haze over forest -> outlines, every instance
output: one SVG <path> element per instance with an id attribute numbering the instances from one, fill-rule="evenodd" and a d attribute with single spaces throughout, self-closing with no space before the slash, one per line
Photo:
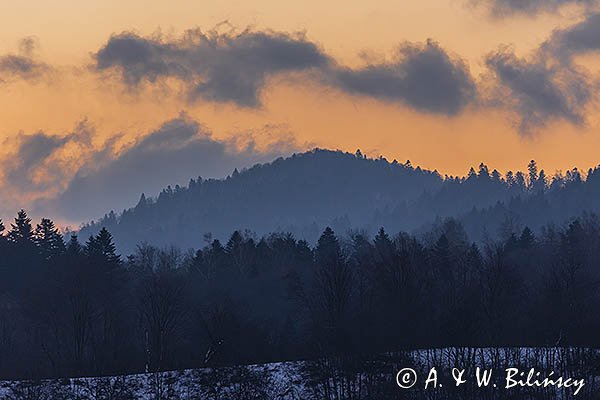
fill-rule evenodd
<path id="1" fill-rule="evenodd" d="M 392 232 L 404 231 L 418 234 L 440 224 L 445 218 L 454 217 L 462 223 L 470 237 L 477 242 L 487 239 L 504 239 L 528 226 L 536 232 L 549 224 L 563 224 L 585 212 L 600 211 L 600 170 L 594 168 L 584 173 L 575 169 L 549 177 L 533 160 L 524 171 L 510 171 L 503 175 L 482 163 L 474 168 L 464 177 L 441 176 L 437 171 L 431 171 L 412 166 L 409 161 L 403 162 L 367 158 L 358 151 L 354 154 L 317 149 L 239 171 L 235 171 L 225 179 L 192 178 L 187 186 L 167 186 L 155 199 L 142 195 L 137 205 L 119 214 L 112 212 L 80 229 L 80 237 L 85 238 L 105 227 L 112 232 L 123 253 L 132 252 L 138 243 L 145 242 L 154 245 L 197 249 L 213 239 L 225 240 L 235 230 L 259 236 L 275 232 L 290 233 L 313 244 L 326 226 L 343 235 L 359 230 L 372 235 L 381 227 Z"/>

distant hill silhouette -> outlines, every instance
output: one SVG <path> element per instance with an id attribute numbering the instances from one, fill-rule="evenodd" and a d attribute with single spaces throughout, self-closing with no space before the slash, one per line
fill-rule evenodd
<path id="1" fill-rule="evenodd" d="M 343 233 L 355 228 L 373 234 L 381 225 L 389 231 L 413 231 L 428 227 L 446 217 L 456 217 L 462 221 L 471 238 L 481 239 L 487 235 L 510 235 L 526 225 L 535 230 L 550 222 L 560 223 L 585 211 L 600 210 L 600 182 L 598 169 L 589 171 L 586 181 L 576 169 L 550 179 L 532 162 L 527 173 L 507 173 L 505 177 L 481 164 L 478 171 L 472 169 L 467 177 L 443 177 L 436 171 L 425 170 L 407 163 L 390 162 L 384 158 L 372 159 L 364 157 L 358 150 L 356 154 L 316 149 L 241 171 L 236 170 L 226 179 L 192 179 L 187 187 L 167 187 L 155 198 L 146 198 L 143 194 L 136 206 L 119 214 L 111 212 L 98 221 L 88 224 L 81 229 L 79 236 L 83 239 L 105 227 L 112 232 L 122 252 L 130 253 L 140 241 L 159 246 L 173 245 L 183 248 L 199 248 L 212 238 L 226 239 L 233 230 L 254 232 L 258 235 L 279 231 L 290 232 L 299 238 L 314 242 L 326 226 L 332 226 L 335 231 Z"/>

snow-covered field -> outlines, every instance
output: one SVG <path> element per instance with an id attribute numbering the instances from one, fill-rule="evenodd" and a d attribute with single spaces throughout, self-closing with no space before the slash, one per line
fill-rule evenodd
<path id="1" fill-rule="evenodd" d="M 109 400 L 134 399 L 228 399 L 231 393 L 261 392 L 248 398 L 258 398 L 300 399 L 294 394 L 301 386 L 297 380 L 298 367 L 293 363 L 273 363 L 275 364 L 258 365 L 236 368 L 187 370 L 111 377 L 77 378 L 35 381 L 0 381 L 0 399 L 105 399 Z"/>
<path id="2" fill-rule="evenodd" d="M 299 363 L 290 362 L 217 369 L 202 369 L 108 377 L 69 378 L 35 381 L 0 381 L 0 399 L 25 399 L 29 400 L 40 399 L 71 399 L 75 400 L 92 399 L 120 400 L 131 399 L 186 399 L 303 399 L 304 390 L 299 373 Z"/>
<path id="3" fill-rule="evenodd" d="M 448 348 L 382 355 L 375 360 L 348 358 L 327 359 L 316 362 L 288 362 L 214 369 L 210 368 L 112 377 L 78 378 L 35 381 L 0 381 L 0 399 L 29 400 L 74 400 L 93 399 L 97 400 L 164 399 L 250 400 L 369 399 L 378 400 L 402 398 L 429 399 L 483 398 L 488 399 L 520 398 L 527 399 L 600 399 L 600 359 L 596 350 L 553 348 L 512 348 L 492 349 L 470 348 Z M 577 396 L 573 396 L 574 389 L 554 388 L 526 388 L 522 396 L 513 390 L 510 397 L 499 389 L 494 392 L 487 391 L 484 397 L 480 397 L 482 389 L 467 384 L 458 397 L 455 389 L 423 389 L 423 384 L 431 367 L 436 367 L 441 379 L 451 379 L 452 368 L 466 369 L 468 374 L 478 367 L 504 371 L 507 367 L 534 368 L 543 375 L 550 372 L 585 379 L 585 386 Z M 396 384 L 396 372 L 405 367 L 414 368 L 419 375 L 419 382 L 409 391 L 400 389 Z"/>

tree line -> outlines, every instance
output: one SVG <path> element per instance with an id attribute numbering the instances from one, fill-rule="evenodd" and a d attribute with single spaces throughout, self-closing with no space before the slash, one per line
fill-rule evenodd
<path id="1" fill-rule="evenodd" d="M 327 225 L 339 233 L 354 229 L 363 229 L 373 237 L 382 226 L 389 232 L 429 230 L 437 218 L 453 217 L 461 221 L 471 240 L 479 242 L 487 235 L 495 236 L 507 219 L 536 231 L 551 222 L 561 224 L 586 210 L 600 213 L 600 169 L 596 167 L 585 171 L 576 168 L 548 173 L 532 159 L 523 171 L 499 171 L 482 163 L 469 171 L 465 176 L 447 176 L 415 166 L 410 162 L 389 161 L 384 158 L 367 158 L 359 152 L 355 154 L 315 149 L 234 173 L 226 179 L 190 179 L 188 185 L 167 187 L 156 197 L 141 196 L 136 206 L 118 213 L 110 212 L 99 220 L 82 227 L 83 238 L 96 233 L 104 226 L 115 236 L 119 250 L 130 254 L 141 240 L 160 247 L 175 244 L 183 248 L 197 247 L 207 233 L 225 241 L 233 231 L 249 229 L 261 236 L 274 232 L 290 232 L 314 245 Z"/>
<path id="2" fill-rule="evenodd" d="M 454 346 L 503 347 L 511 346 L 598 347 L 597 331 L 600 327 L 599 296 L 600 221 L 595 214 L 584 214 L 562 226 L 548 225 L 536 232 L 526 227 L 506 233 L 504 238 L 477 243 L 471 241 L 459 221 L 447 218 L 422 234 L 388 233 L 382 228 L 374 237 L 358 231 L 339 236 L 326 227 L 314 247 L 290 234 L 276 233 L 258 237 L 250 232 L 234 231 L 225 243 L 207 236 L 205 244 L 197 251 L 181 251 L 175 247 L 159 248 L 141 242 L 126 258 L 118 254 L 111 234 L 104 228 L 81 244 L 76 234 L 65 239 L 50 219 L 43 218 L 36 226 L 22 209 L 8 229 L 1 225 L 0 246 L 0 378 L 32 378 L 60 376 L 95 376 L 201 367 L 226 366 L 286 360 L 317 359 L 324 356 L 385 354 L 396 351 Z"/>

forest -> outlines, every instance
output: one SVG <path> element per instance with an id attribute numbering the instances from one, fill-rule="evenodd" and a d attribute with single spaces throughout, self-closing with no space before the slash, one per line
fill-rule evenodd
<path id="1" fill-rule="evenodd" d="M 140 243 L 129 256 L 119 255 L 112 234 L 105 228 L 81 242 L 75 234 L 64 238 L 49 218 L 34 224 L 23 209 L 0 235 L 0 379 L 35 379 L 44 377 L 99 376 L 205 367 L 228 366 L 291 360 L 314 360 L 346 354 L 372 356 L 407 350 L 455 347 L 599 347 L 600 295 L 600 219 L 594 213 L 585 213 L 560 226 L 549 224 L 536 232 L 527 227 L 509 233 L 505 239 L 489 239 L 479 244 L 470 240 L 459 220 L 448 218 L 436 224 L 428 231 L 418 235 L 380 230 L 373 237 L 358 230 L 339 236 L 330 228 L 324 229 L 315 245 L 281 232 L 260 236 L 235 230 L 225 242 L 214 239 L 189 251 Z"/>
<path id="2" fill-rule="evenodd" d="M 227 179 L 191 179 L 187 185 L 168 186 L 155 197 L 141 195 L 137 205 L 120 213 L 110 212 L 98 220 L 85 225 L 80 231 L 82 238 L 97 234 L 104 226 L 114 235 L 119 251 L 130 254 L 141 241 L 161 247 L 174 245 L 183 249 L 195 248 L 209 239 L 227 240 L 232 232 L 250 230 L 260 236 L 268 235 L 273 232 L 288 232 L 314 246 L 327 226 L 345 236 L 349 231 L 359 229 L 372 236 L 382 227 L 391 232 L 425 232 L 446 218 L 456 218 L 463 225 L 471 240 L 480 244 L 488 237 L 505 240 L 511 229 L 522 229 L 526 226 L 535 231 L 550 223 L 561 225 L 585 211 L 600 213 L 600 169 L 556 171 L 548 173 L 533 160 L 523 166 L 525 171 L 506 171 L 502 173 L 482 163 L 469 171 L 464 177 L 448 176 L 413 165 L 409 160 L 402 162 L 366 157 L 358 150 L 355 154 L 316 149 L 240 171 L 235 170 Z"/>

